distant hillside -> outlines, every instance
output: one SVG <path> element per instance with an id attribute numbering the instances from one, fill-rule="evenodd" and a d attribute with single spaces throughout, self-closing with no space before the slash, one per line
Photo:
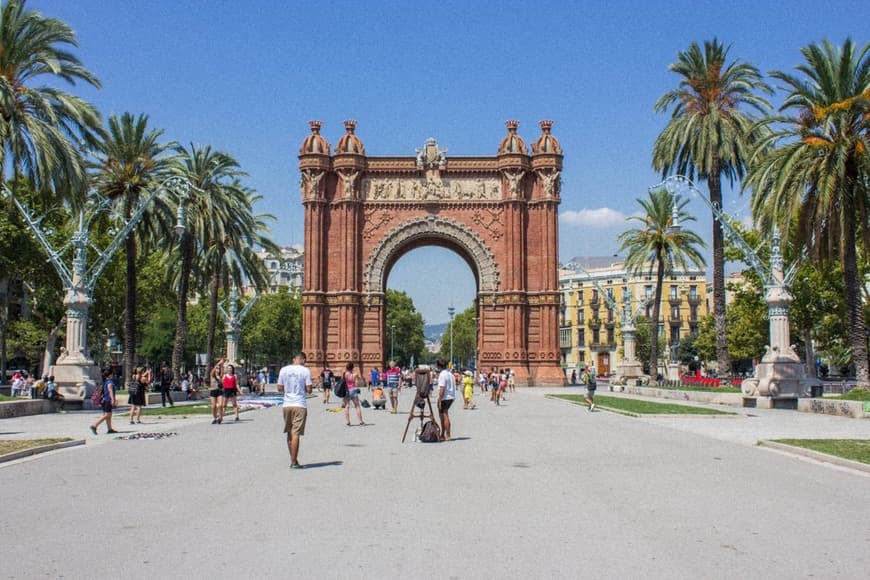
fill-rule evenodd
<path id="1" fill-rule="evenodd" d="M 424 335 L 426 339 L 435 342 L 439 341 L 446 330 L 449 323 L 442 323 L 438 324 L 424 325 Z"/>

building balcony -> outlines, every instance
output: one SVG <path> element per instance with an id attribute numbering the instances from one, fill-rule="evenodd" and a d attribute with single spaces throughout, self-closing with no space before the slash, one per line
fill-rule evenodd
<path id="1" fill-rule="evenodd" d="M 695 305 L 696 307 L 699 303 L 700 305 L 701 297 L 699 294 L 689 294 L 687 298 L 688 301 L 690 305 Z"/>
<path id="2" fill-rule="evenodd" d="M 682 298 L 678 295 L 679 296 L 669 296 L 668 298 L 670 305 L 675 306 L 680 306 L 682 302 Z"/>
<path id="3" fill-rule="evenodd" d="M 594 330 L 600 329 L 601 325 L 601 323 L 600 319 L 593 319 L 589 321 L 589 327 Z"/>
<path id="4" fill-rule="evenodd" d="M 673 324 L 681 324 L 682 320 L 681 316 L 679 315 L 675 316 L 671 315 L 670 317 L 669 315 L 668 321 Z"/>
<path id="5" fill-rule="evenodd" d="M 617 346 L 615 342 L 595 342 L 588 345 L 593 352 L 610 351 L 616 350 Z"/>
<path id="6" fill-rule="evenodd" d="M 600 306 L 600 298 L 596 296 L 592 297 L 589 301 L 589 305 L 593 307 L 594 308 L 596 308 Z"/>
<path id="7" fill-rule="evenodd" d="M 614 329 L 615 325 L 615 320 L 607 320 L 605 323 L 605 327 L 608 329 Z"/>

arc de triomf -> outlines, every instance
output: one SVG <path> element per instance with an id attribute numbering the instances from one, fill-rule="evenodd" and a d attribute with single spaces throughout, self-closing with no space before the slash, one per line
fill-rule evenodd
<path id="1" fill-rule="evenodd" d="M 299 154 L 305 222 L 305 269 L 303 299 L 303 349 L 314 372 L 325 366 L 336 369 L 351 361 L 365 368 L 384 365 L 386 356 L 385 291 L 390 270 L 400 257 L 415 248 L 431 245 L 445 247 L 459 254 L 469 265 L 477 282 L 478 366 L 514 369 L 518 384 L 541 385 L 564 384 L 559 351 L 558 228 L 562 151 L 557 139 L 551 135 L 552 121 L 540 121 L 541 134 L 528 151 L 515 120 L 506 122 L 508 133 L 502 140 L 494 157 L 451 157 L 431 138 L 412 156 L 368 156 L 356 132 L 356 121 L 348 121 L 333 154 L 321 133 L 321 123 L 313 120 Z"/>

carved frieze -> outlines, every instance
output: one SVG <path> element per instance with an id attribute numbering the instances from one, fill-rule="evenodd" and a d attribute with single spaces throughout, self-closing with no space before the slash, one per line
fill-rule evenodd
<path id="1" fill-rule="evenodd" d="M 412 178 L 393 178 L 369 177 L 362 180 L 362 198 L 369 201 L 402 201 L 455 200 L 475 201 L 486 200 L 498 200 L 501 196 L 501 181 L 497 178 L 441 178 L 438 171 L 429 171 L 424 179 Z"/>

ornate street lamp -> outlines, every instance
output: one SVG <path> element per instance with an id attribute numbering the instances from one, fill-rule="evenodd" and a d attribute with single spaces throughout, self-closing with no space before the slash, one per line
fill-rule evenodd
<path id="1" fill-rule="evenodd" d="M 51 243 L 41 225 L 43 218 L 35 218 L 28 207 L 21 202 L 4 183 L 2 187 L 3 194 L 11 198 L 49 257 L 50 262 L 62 280 L 64 288 L 64 305 L 66 309 L 66 343 L 59 358 L 49 372 L 55 376 L 58 389 L 67 401 L 82 401 L 100 381 L 100 371 L 91 358 L 87 345 L 87 326 L 95 285 L 100 275 L 124 241 L 144 216 L 148 207 L 156 197 L 170 191 L 181 199 L 186 197 L 191 187 L 188 181 L 180 177 L 172 177 L 159 184 L 137 208 L 127 220 L 111 211 L 111 202 L 93 191 L 88 197 L 87 203 L 79 211 L 77 228 L 67 244 L 58 249 Z M 89 239 L 90 230 L 98 214 L 106 210 L 124 224 L 107 246 L 101 250 Z M 97 259 L 89 268 L 87 261 L 87 248 L 97 251 Z M 64 255 L 71 246 L 73 251 L 72 269 L 64 261 Z"/>
<path id="2" fill-rule="evenodd" d="M 394 346 L 395 328 L 395 324 L 391 324 L 390 329 L 391 327 L 391 351 L 390 358 L 391 360 L 395 360 L 394 353 Z"/>
<path id="3" fill-rule="evenodd" d="M 730 217 L 698 190 L 690 179 L 680 175 L 671 177 L 649 189 L 665 188 L 675 197 L 675 201 L 681 191 L 687 191 L 704 202 L 721 225 L 725 236 L 741 251 L 746 262 L 759 276 L 764 284 L 770 328 L 770 343 L 761 361 L 756 367 L 752 378 L 744 380 L 741 387 L 744 394 L 750 396 L 769 396 L 775 398 L 795 398 L 810 395 L 812 387 L 821 385 L 817 379 L 806 377 L 804 366 L 790 344 L 788 309 L 794 299 L 789 288 L 800 264 L 796 262 L 786 270 L 781 249 L 781 238 L 777 227 L 772 231 L 770 263 L 768 267 L 760 258 L 757 253 L 744 239 L 737 229 L 732 226 Z"/>
<path id="4" fill-rule="evenodd" d="M 453 322 L 455 313 L 455 309 L 452 304 L 448 309 L 448 313 L 450 317 L 450 361 L 451 367 L 453 364 L 454 357 L 453 342 Z"/>
<path id="5" fill-rule="evenodd" d="M 239 365 L 237 361 L 241 326 L 259 296 L 255 294 L 250 299 L 239 312 L 238 306 L 240 295 L 237 288 L 234 283 L 230 290 L 228 298 L 228 310 L 225 310 L 221 304 L 218 304 L 218 309 L 225 323 L 226 343 L 226 357 L 227 363 L 234 366 L 237 370 L 237 374 L 242 375 L 238 378 L 240 385 L 245 383 L 245 374 L 243 370 L 239 369 Z"/>

